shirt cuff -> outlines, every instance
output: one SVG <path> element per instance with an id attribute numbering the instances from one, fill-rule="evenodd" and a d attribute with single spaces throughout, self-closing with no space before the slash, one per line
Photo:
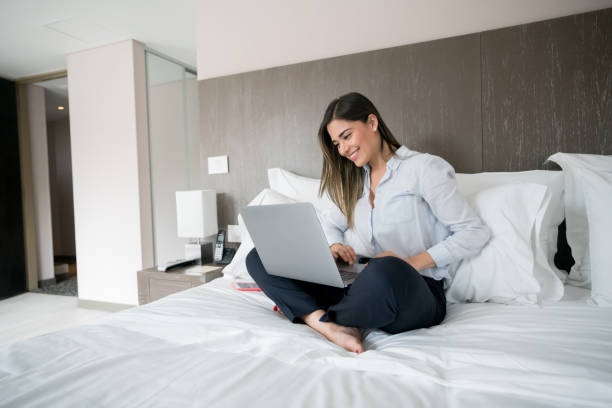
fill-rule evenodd
<path id="1" fill-rule="evenodd" d="M 344 245 L 344 234 L 341 232 L 337 230 L 333 229 L 334 230 L 324 230 L 324 232 L 328 242 L 329 247 L 330 246 L 335 243 L 338 243 Z"/>
<path id="2" fill-rule="evenodd" d="M 444 267 L 448 265 L 453 261 L 453 257 L 444 244 L 444 242 L 440 242 L 427 250 L 430 255 L 438 268 Z"/>

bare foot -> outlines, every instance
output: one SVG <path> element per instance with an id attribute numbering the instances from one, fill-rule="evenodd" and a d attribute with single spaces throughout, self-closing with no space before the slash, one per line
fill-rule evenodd
<path id="1" fill-rule="evenodd" d="M 363 346 L 361 340 L 361 332 L 359 328 L 342 326 L 332 322 L 329 322 L 325 325 L 329 325 L 329 331 L 325 333 L 321 333 L 327 338 L 334 343 L 344 348 L 349 351 L 353 351 L 359 354 L 359 353 L 363 352 Z"/>
<path id="2" fill-rule="evenodd" d="M 362 334 L 360 328 L 342 326 L 332 322 L 323 322 L 319 321 L 320 317 L 325 313 L 323 310 L 317 310 L 308 315 L 302 316 L 302 318 L 306 324 L 335 344 L 339 345 L 348 351 L 359 353 L 363 352 L 363 347 L 361 338 Z"/>

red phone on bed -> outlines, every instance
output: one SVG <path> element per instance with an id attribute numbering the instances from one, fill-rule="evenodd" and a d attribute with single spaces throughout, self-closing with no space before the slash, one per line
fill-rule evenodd
<path id="1" fill-rule="evenodd" d="M 244 291 L 261 291 L 261 290 L 255 282 L 232 282 L 231 284 L 232 288 L 237 290 Z"/>

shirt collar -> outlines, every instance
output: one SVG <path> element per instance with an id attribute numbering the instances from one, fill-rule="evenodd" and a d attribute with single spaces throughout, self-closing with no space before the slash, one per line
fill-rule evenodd
<path id="1" fill-rule="evenodd" d="M 398 167 L 402 160 L 415 154 L 416 152 L 412 151 L 405 146 L 402 145 L 395 151 L 391 158 L 387 161 L 386 165 L 387 169 L 393 171 L 397 170 Z M 367 176 L 370 172 L 370 167 L 368 163 L 363 166 Z"/>

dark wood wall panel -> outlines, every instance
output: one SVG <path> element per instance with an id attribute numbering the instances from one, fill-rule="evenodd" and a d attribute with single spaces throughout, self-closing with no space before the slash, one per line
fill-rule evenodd
<path id="1" fill-rule="evenodd" d="M 612 154 L 612 9 L 600 11 L 481 33 L 482 45 L 483 110 L 484 171 L 517 171 L 544 168 L 543 163 L 549 155 L 559 151 L 601 154 Z"/>
<path id="2" fill-rule="evenodd" d="M 333 98 L 351 91 L 361 92 L 372 100 L 399 141 L 413 149 L 441 155 L 462 172 L 477 172 L 482 170 L 482 142 L 480 100 L 480 42 L 478 34 L 339 57 L 201 81 L 199 85 L 200 99 L 201 154 L 203 166 L 202 183 L 205 188 L 215 188 L 219 193 L 219 225 L 234 224 L 240 207 L 267 185 L 266 168 L 281 167 L 309 177 L 320 177 L 321 157 L 316 135 L 325 107 Z M 225 154 L 229 156 L 229 173 L 225 175 L 208 175 L 206 171 L 206 157 Z"/>
<path id="3" fill-rule="evenodd" d="M 0 299 L 26 291 L 25 257 L 20 172 L 18 130 L 17 125 L 16 90 L 15 83 L 4 79 L 0 78 Z"/>

